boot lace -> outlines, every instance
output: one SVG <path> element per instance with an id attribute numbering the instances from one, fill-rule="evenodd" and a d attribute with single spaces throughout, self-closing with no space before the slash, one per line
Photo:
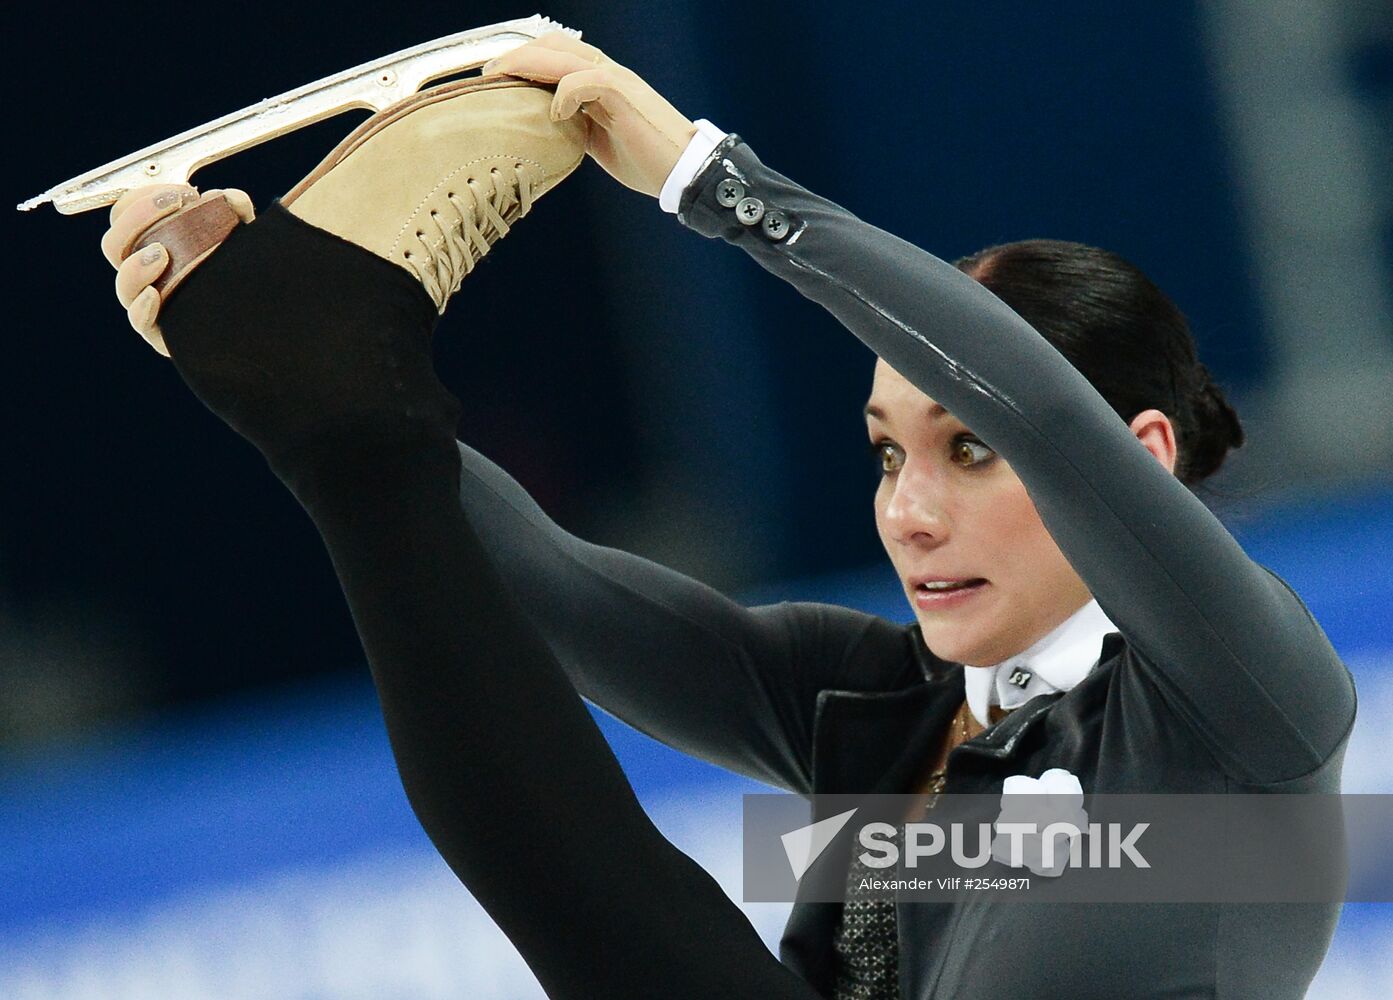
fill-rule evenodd
<path id="1" fill-rule="evenodd" d="M 446 198 L 452 210 L 431 210 L 429 220 L 414 232 L 414 245 L 403 254 L 442 315 L 448 300 L 495 242 L 508 234 L 512 224 L 528 213 L 533 203 L 537 174 L 534 165 L 517 162 L 510 168 L 493 167 L 486 178 L 467 177 L 462 191 L 447 191 Z"/>

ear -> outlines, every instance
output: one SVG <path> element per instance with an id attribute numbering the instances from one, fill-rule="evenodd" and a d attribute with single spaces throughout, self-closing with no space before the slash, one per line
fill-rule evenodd
<path id="1" fill-rule="evenodd" d="M 1167 470 L 1174 474 L 1177 455 L 1177 445 L 1174 429 L 1169 419 L 1161 410 L 1149 409 L 1141 412 L 1134 417 L 1129 426 L 1133 433 Z"/>

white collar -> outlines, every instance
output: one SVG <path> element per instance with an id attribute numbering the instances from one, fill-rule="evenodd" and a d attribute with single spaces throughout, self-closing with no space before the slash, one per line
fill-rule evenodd
<path id="1" fill-rule="evenodd" d="M 983 725 L 990 728 L 989 705 L 998 704 L 1005 708 L 1015 708 L 1039 694 L 1067 691 L 1088 675 L 1100 659 L 1102 638 L 1107 634 L 1119 631 L 1093 599 L 1026 650 L 992 666 L 964 666 L 966 697 L 973 716 Z"/>

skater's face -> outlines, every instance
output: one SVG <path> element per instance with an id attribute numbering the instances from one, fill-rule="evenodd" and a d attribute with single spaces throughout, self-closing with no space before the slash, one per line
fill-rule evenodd
<path id="1" fill-rule="evenodd" d="M 947 660 L 981 666 L 995 664 L 1027 648 L 1091 599 L 1088 590 L 1047 531 L 1023 485 L 1006 461 L 986 447 L 965 425 L 885 363 L 878 360 L 866 414 L 868 432 L 882 475 L 875 497 L 876 527 L 932 653 Z M 933 592 L 922 585 L 929 580 L 980 581 L 960 591 Z"/>

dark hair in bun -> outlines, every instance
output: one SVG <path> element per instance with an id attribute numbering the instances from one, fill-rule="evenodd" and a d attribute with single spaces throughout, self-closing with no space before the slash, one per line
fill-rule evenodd
<path id="1" fill-rule="evenodd" d="M 1079 370 L 1122 419 L 1128 422 L 1143 410 L 1155 408 L 1165 413 L 1176 431 L 1178 452 L 1175 475 L 1188 486 L 1197 483 L 1219 470 L 1228 452 L 1246 440 L 1238 416 L 1197 356 L 1194 340 L 1182 312 L 1137 268 L 1112 252 L 1077 243 L 1038 239 L 992 246 L 954 262 L 955 266 L 981 283 L 1018 313 Z"/>

